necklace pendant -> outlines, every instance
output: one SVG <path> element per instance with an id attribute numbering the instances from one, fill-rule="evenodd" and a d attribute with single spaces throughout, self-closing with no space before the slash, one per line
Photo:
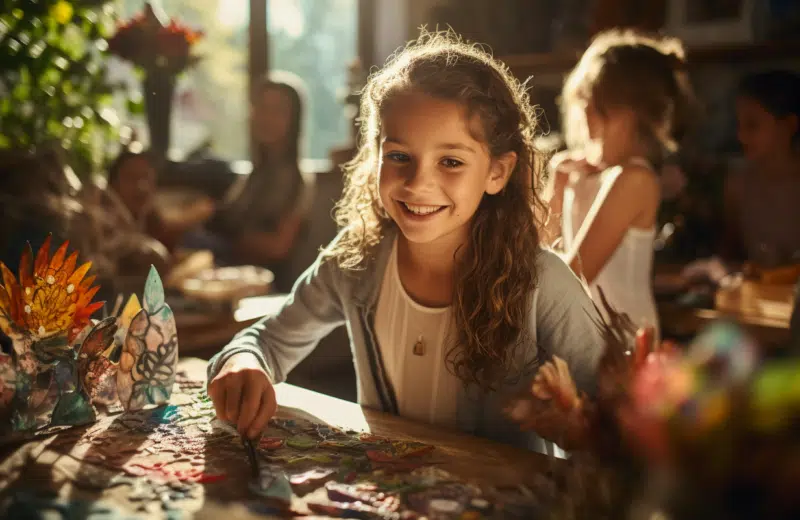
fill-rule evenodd
<path id="1" fill-rule="evenodd" d="M 425 353 L 425 346 L 424 341 L 422 336 L 420 335 L 414 345 L 412 350 L 413 354 L 419 356 L 423 356 Z"/>

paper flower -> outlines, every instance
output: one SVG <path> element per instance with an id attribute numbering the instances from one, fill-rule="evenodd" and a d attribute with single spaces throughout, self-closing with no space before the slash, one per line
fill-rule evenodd
<path id="1" fill-rule="evenodd" d="M 66 335 L 70 343 L 88 325 L 91 315 L 103 306 L 103 302 L 91 302 L 100 287 L 92 286 L 95 276 L 86 276 L 92 264 L 87 262 L 77 267 L 78 251 L 66 256 L 69 242 L 64 242 L 51 258 L 50 253 L 51 239 L 49 235 L 33 260 L 32 250 L 29 243 L 21 256 L 19 279 L 0 261 L 4 286 L 0 286 L 0 325 L 6 334 L 21 333 L 37 340 Z"/>

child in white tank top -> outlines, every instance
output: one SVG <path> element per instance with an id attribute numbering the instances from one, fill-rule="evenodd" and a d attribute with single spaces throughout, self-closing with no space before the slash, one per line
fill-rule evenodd
<path id="1" fill-rule="evenodd" d="M 584 137 L 579 143 L 569 135 L 573 149 L 556 156 L 551 163 L 555 179 L 548 230 L 551 239 L 560 237 L 565 259 L 577 274 L 585 279 L 598 306 L 602 309 L 601 291 L 613 308 L 627 314 L 637 325 L 658 327 L 658 318 L 652 290 L 653 244 L 660 198 L 659 178 L 652 164 L 661 160 L 665 151 L 674 149 L 674 133 L 691 95 L 684 72 L 684 50 L 675 39 L 645 37 L 634 32 L 616 30 L 601 34 L 593 42 L 567 80 L 563 95 L 569 132 L 580 131 Z"/>

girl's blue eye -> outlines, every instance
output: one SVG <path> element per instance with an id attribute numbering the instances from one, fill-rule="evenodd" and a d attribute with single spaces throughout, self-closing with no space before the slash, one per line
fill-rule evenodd
<path id="1" fill-rule="evenodd" d="M 455 159 L 450 158 L 446 158 L 441 161 L 441 164 L 448 168 L 455 168 L 459 167 L 463 165 L 463 162 L 460 161 Z"/>
<path id="2" fill-rule="evenodd" d="M 400 152 L 390 152 L 385 155 L 386 159 L 397 162 L 407 162 L 409 159 L 408 155 Z"/>

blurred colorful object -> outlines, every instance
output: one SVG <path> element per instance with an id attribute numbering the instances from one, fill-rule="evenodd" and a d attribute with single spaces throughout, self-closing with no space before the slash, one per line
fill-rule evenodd
<path id="1" fill-rule="evenodd" d="M 120 316 L 109 317 L 99 322 L 91 320 L 91 315 L 104 306 L 103 302 L 91 302 L 100 287 L 93 286 L 94 276 L 87 276 L 91 267 L 90 261 L 77 267 L 78 251 L 67 256 L 68 242 L 63 244 L 50 256 L 51 237 L 48 237 L 34 259 L 30 245 L 23 251 L 18 279 L 0 262 L 4 285 L 0 286 L 0 326 L 4 340 L 0 363 L 0 431 L 31 432 L 50 426 L 78 425 L 94 421 L 96 414 L 93 404 L 112 405 L 121 395 L 123 409 L 132 410 L 165 403 L 169 399 L 174 381 L 178 352 L 176 329 L 172 312 L 165 302 L 163 287 L 157 272 L 152 267 L 145 289 L 145 309 L 141 307 L 133 294 Z"/>
<path id="2" fill-rule="evenodd" d="M 651 505 L 669 518 L 800 518 L 800 495 L 795 491 L 800 483 L 800 360 L 793 358 L 763 361 L 758 344 L 735 323 L 723 321 L 712 324 L 683 349 L 654 344 L 646 330 L 633 334 L 627 321 L 610 311 L 611 324 L 605 323 L 606 347 L 598 368 L 598 390 L 594 396 L 582 395 L 565 409 L 563 400 L 552 399 L 559 394 L 571 395 L 575 387 L 570 375 L 562 369 L 558 378 L 548 377 L 559 365 L 560 359 L 544 363 L 529 395 L 526 407 L 515 404 L 510 411 L 527 410 L 529 416 L 512 418 L 546 438 L 563 441 L 550 433 L 581 430 L 568 436 L 576 474 L 564 500 L 571 510 L 582 507 L 596 518 L 607 518 L 600 511 L 616 512 L 641 498 L 651 486 L 661 486 L 658 499 Z M 576 505 L 592 486 L 608 490 L 603 494 L 592 494 L 592 500 L 607 502 Z M 598 467 L 602 468 L 603 485 L 599 485 Z"/>

